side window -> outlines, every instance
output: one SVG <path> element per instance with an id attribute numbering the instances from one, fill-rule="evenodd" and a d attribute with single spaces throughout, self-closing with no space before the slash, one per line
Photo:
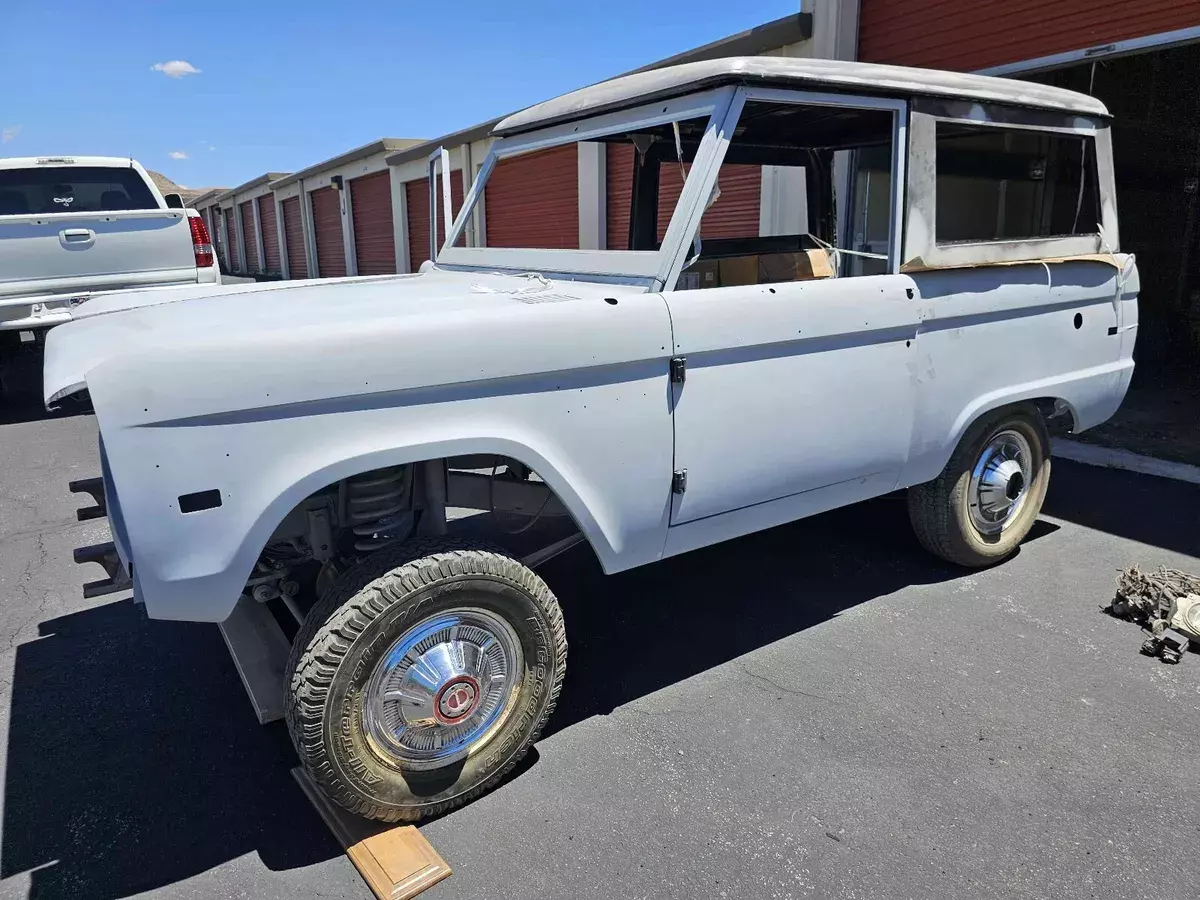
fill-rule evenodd
<path id="1" fill-rule="evenodd" d="M 684 269 L 675 288 L 680 290 L 879 274 L 888 272 L 888 254 L 892 239 L 892 160 L 894 116 L 892 111 L 755 100 L 746 102 L 718 175 L 716 186 L 701 220 L 696 258 Z M 659 166 L 678 180 L 679 166 L 671 146 Z"/>
<path id="2" fill-rule="evenodd" d="M 1099 232 L 1100 204 L 1094 139 L 1090 136 L 938 121 L 936 135 L 936 203 L 935 234 L 938 245 L 1032 239 L 1095 234 Z"/>

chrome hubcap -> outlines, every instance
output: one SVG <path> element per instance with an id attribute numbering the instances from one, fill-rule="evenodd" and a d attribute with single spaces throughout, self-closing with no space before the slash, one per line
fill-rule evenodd
<path id="1" fill-rule="evenodd" d="M 516 684 L 524 665 L 519 639 L 511 626 L 496 614 L 473 607 L 434 616 L 413 626 L 390 647 L 373 671 L 364 696 L 364 719 L 368 738 L 382 758 L 416 769 L 441 766 L 472 753 L 503 724 L 516 698 Z"/>
<path id="2" fill-rule="evenodd" d="M 987 444 L 972 472 L 969 499 L 971 520 L 976 529 L 983 535 L 998 535 L 1015 520 L 1023 508 L 1032 479 L 1032 453 L 1028 440 L 1017 431 L 1007 430 L 998 434 Z"/>

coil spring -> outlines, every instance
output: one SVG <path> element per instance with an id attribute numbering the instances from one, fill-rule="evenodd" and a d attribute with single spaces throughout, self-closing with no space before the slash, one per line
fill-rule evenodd
<path id="1" fill-rule="evenodd" d="M 347 480 L 347 518 L 355 537 L 354 548 L 360 552 L 370 552 L 405 539 L 411 530 L 412 516 L 407 514 L 408 473 L 405 467 L 392 467 L 368 472 Z"/>

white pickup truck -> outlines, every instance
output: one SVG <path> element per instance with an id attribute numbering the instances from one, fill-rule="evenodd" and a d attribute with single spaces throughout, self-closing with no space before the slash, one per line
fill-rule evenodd
<path id="1" fill-rule="evenodd" d="M 413 819 L 461 804 L 498 781 L 530 746 L 557 701 L 567 661 L 563 611 L 535 568 L 573 542 L 586 542 L 609 574 L 904 488 L 916 537 L 929 551 L 961 567 L 993 566 L 1015 553 L 1037 517 L 1051 476 L 1049 425 L 1079 432 L 1107 420 L 1120 405 L 1133 370 L 1140 276 L 1132 256 L 1121 252 L 1107 108 L 1091 96 L 1006 79 L 825 60 L 750 58 L 712 60 L 626 76 L 540 104 L 499 122 L 490 153 L 443 240 L 417 275 L 113 295 L 88 304 L 46 344 L 46 402 L 89 389 L 101 428 L 100 478 L 73 485 L 97 499 L 81 516 L 110 519 L 114 543 L 77 550 L 76 560 L 102 563 L 110 577 L 85 588 L 90 596 L 131 588 L 153 618 L 222 622 L 232 649 L 231 624 L 270 608 L 300 620 L 280 693 L 298 756 L 317 785 L 345 808 L 383 820 Z M 457 246 L 492 176 L 514 159 L 583 141 L 591 158 L 609 159 L 607 249 Z M 789 182 L 777 228 L 722 204 L 740 183 L 768 187 Z M 460 536 L 447 507 L 524 516 L 524 525 L 496 529 L 502 549 Z M 549 518 L 575 533 L 520 553 L 506 537 Z M 755 592 L 732 573 L 722 586 L 732 610 L 754 607 Z M 234 653 L 247 685 L 264 657 Z M 672 634 L 643 635 L 648 655 Z M 615 588 L 611 605 L 639 602 Z"/>
<path id="2" fill-rule="evenodd" d="M 0 158 L 0 393 L 37 385 L 39 351 L 48 327 L 70 320 L 73 309 L 99 292 L 135 288 L 221 283 L 206 225 L 195 211 L 170 208 L 141 165 L 128 158 L 87 157 Z"/>

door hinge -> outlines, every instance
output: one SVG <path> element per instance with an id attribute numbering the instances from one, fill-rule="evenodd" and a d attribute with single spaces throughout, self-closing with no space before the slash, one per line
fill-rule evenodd
<path id="1" fill-rule="evenodd" d="M 685 494 L 687 485 L 687 469 L 674 471 L 672 479 L 671 488 L 673 494 Z"/>
<path id="2" fill-rule="evenodd" d="M 670 359 L 670 382 L 676 384 L 683 384 L 686 380 L 686 357 L 675 357 Z"/>

